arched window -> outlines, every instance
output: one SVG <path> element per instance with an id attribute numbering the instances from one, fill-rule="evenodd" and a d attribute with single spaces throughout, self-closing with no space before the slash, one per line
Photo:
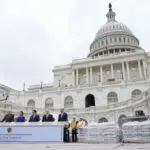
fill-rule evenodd
<path id="1" fill-rule="evenodd" d="M 118 119 L 118 124 L 121 128 L 122 126 L 124 117 L 125 119 L 126 117 L 126 115 L 122 114 L 124 115 L 120 115 Z"/>
<path id="2" fill-rule="evenodd" d="M 30 107 L 35 108 L 35 101 L 31 99 L 31 100 L 28 101 L 27 106 Z"/>
<path id="3" fill-rule="evenodd" d="M 108 104 L 112 104 L 118 102 L 118 97 L 116 93 L 114 92 L 110 92 L 109 94 L 108 92 L 107 98 L 107 102 Z"/>
<path id="4" fill-rule="evenodd" d="M 109 122 L 107 121 L 109 120 L 104 117 L 100 118 L 98 121 L 98 123 L 100 123 Z"/>
<path id="5" fill-rule="evenodd" d="M 51 98 L 47 98 L 45 102 L 45 109 L 49 109 L 53 108 L 53 99 Z"/>
<path id="6" fill-rule="evenodd" d="M 132 91 L 131 96 L 132 98 L 136 98 L 140 96 L 142 94 L 141 90 L 137 89 L 136 89 Z"/>
<path id="7" fill-rule="evenodd" d="M 72 96 L 67 96 L 64 101 L 64 108 L 73 108 L 73 100 Z"/>
<path id="8" fill-rule="evenodd" d="M 88 94 L 85 98 L 85 107 L 95 106 L 95 99 L 94 95 L 90 94 Z"/>

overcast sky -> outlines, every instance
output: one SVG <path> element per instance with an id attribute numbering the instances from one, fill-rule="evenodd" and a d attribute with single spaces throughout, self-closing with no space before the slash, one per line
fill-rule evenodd
<path id="1" fill-rule="evenodd" d="M 52 70 L 54 66 L 59 65 L 68 64 L 74 59 L 82 58 L 86 57 L 89 52 L 89 46 L 98 30 L 106 21 L 106 14 L 108 11 L 108 4 L 111 0 L 0 0 L 0 83 L 20 90 L 22 89 L 23 82 L 25 82 L 27 86 L 34 84 L 38 84 L 42 81 L 45 83 L 49 83 L 53 81 L 53 77 Z M 115 19 L 127 25 L 140 40 L 140 44 L 146 51 L 150 51 L 149 44 L 150 42 L 149 38 L 150 34 L 150 0 L 115 0 L 112 2 L 113 8 L 117 15 Z"/>

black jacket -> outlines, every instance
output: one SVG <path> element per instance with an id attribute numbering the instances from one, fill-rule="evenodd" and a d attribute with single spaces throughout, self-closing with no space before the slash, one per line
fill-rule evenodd
<path id="1" fill-rule="evenodd" d="M 59 114 L 58 121 L 65 121 L 63 122 L 68 121 L 68 117 L 67 113 L 64 112 L 62 116 L 60 115 L 62 114 Z"/>
<path id="2" fill-rule="evenodd" d="M 40 116 L 39 115 L 35 115 L 35 117 L 32 115 L 29 120 L 29 122 L 39 122 L 40 120 Z"/>
<path id="3" fill-rule="evenodd" d="M 5 116 L 2 120 L 1 122 L 13 122 L 14 120 L 14 115 L 13 114 L 7 115 L 9 114 L 5 115 Z"/>
<path id="4" fill-rule="evenodd" d="M 42 122 L 52 122 L 56 120 L 53 118 L 53 115 L 49 114 L 47 118 L 47 115 L 44 115 L 42 119 Z"/>

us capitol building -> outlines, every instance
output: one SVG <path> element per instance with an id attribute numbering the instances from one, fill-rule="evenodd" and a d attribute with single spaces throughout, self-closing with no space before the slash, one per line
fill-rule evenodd
<path id="1" fill-rule="evenodd" d="M 143 110 L 146 115 L 150 114 L 150 53 L 145 51 L 140 45 L 138 39 L 127 26 L 115 20 L 116 14 L 112 9 L 112 5 L 109 3 L 109 11 L 106 15 L 107 21 L 98 31 L 89 48 L 90 51 L 87 58 L 74 60 L 69 64 L 54 67 L 53 71 L 54 77 L 54 81 L 50 84 L 32 85 L 26 90 L 18 91 L 1 84 L 0 87 L 0 92 L 3 97 L 8 96 L 8 100 L 0 102 L 0 118 L 2 118 L 7 111 L 10 110 L 16 115 L 20 110 L 23 110 L 27 118 L 28 118 L 31 113 L 33 108 L 35 108 L 41 116 L 47 109 L 53 114 L 58 114 L 61 107 L 66 109 L 64 110 L 69 114 L 69 118 L 72 119 L 72 116 L 81 117 L 85 119 L 89 122 L 109 122 L 113 121 L 118 122 L 118 119 L 125 116 L 134 116 L 136 110 Z"/>

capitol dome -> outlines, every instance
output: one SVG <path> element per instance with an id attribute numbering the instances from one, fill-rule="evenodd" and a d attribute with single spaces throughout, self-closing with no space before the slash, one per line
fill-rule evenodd
<path id="1" fill-rule="evenodd" d="M 133 50 L 140 49 L 139 42 L 139 41 L 134 35 L 130 29 L 124 24 L 117 21 L 116 20 L 115 18 L 116 14 L 112 9 L 112 5 L 110 3 L 109 5 L 109 11 L 106 15 L 107 19 L 107 23 L 102 26 L 98 31 L 94 40 L 90 46 L 90 52 L 88 56 L 89 57 L 97 56 L 110 53 L 119 52 L 129 51 Z"/>
<path id="2" fill-rule="evenodd" d="M 120 33 L 128 35 L 132 35 L 132 33 L 130 29 L 125 25 L 122 23 L 116 21 L 112 21 L 110 22 L 109 22 L 102 26 L 99 30 L 96 35 L 96 38 L 94 39 L 97 39 L 104 36 L 112 34 L 115 32 L 115 34 L 118 33 Z"/>

